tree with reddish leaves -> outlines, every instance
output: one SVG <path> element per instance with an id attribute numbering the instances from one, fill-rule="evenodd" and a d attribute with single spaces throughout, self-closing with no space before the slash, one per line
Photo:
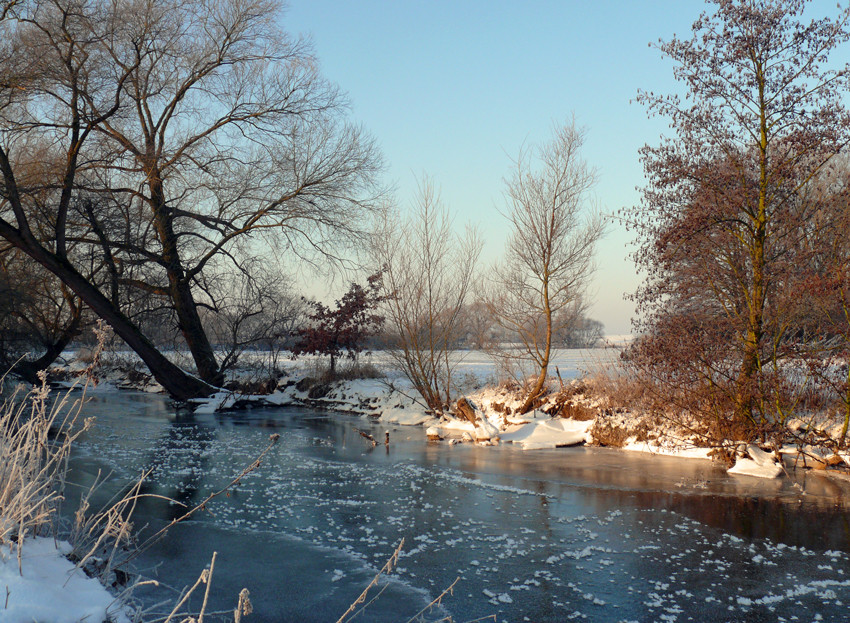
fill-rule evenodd
<path id="1" fill-rule="evenodd" d="M 803 353 L 807 358 L 810 372 L 817 380 L 821 388 L 827 388 L 839 401 L 839 412 L 843 417 L 843 423 L 836 439 L 838 446 L 845 447 L 850 426 L 850 304 L 850 248 L 846 242 L 850 228 L 850 175 L 847 158 L 840 158 L 821 173 L 810 187 L 811 201 L 818 207 L 817 216 L 806 230 L 805 249 L 808 254 L 808 260 L 799 264 L 805 278 L 800 279 L 794 295 L 805 302 L 812 316 L 806 327 L 810 338 Z"/>
<path id="2" fill-rule="evenodd" d="M 850 141 L 850 115 L 842 103 L 850 75 L 846 66 L 830 67 L 829 54 L 850 38 L 850 10 L 842 10 L 837 17 L 804 21 L 805 0 L 718 0 L 714 13 L 705 13 L 694 23 L 692 37 L 661 42 L 658 49 L 675 63 L 674 75 L 684 86 L 684 96 L 640 92 L 637 99 L 646 106 L 650 115 L 667 118 L 675 135 L 641 151 L 647 179 L 642 204 L 626 217 L 637 229 L 642 241 L 635 259 L 649 277 L 636 296 L 642 316 L 636 328 L 644 336 L 631 356 L 645 371 L 666 360 L 667 382 L 685 388 L 692 382 L 706 391 L 706 402 L 719 412 L 732 414 L 728 423 L 749 435 L 781 418 L 777 372 L 790 336 L 794 334 L 798 302 L 789 297 L 805 230 L 816 211 L 806 192 L 814 179 Z"/>
<path id="3" fill-rule="evenodd" d="M 348 291 L 335 305 L 333 309 L 317 301 L 312 301 L 308 303 L 314 310 L 309 316 L 311 324 L 295 333 L 300 339 L 292 348 L 293 356 L 308 354 L 326 355 L 330 357 L 329 371 L 333 374 L 336 369 L 336 363 L 339 358 L 345 356 L 353 361 L 363 349 L 366 338 L 378 332 L 384 324 L 384 317 L 376 313 L 376 309 L 387 297 L 381 294 L 383 271 L 379 271 L 368 277 L 365 287 L 353 281 Z"/>

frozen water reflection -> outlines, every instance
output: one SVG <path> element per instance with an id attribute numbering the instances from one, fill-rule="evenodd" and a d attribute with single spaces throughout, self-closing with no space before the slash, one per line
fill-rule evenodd
<path id="1" fill-rule="evenodd" d="M 398 571 L 382 595 L 366 612 L 365 621 L 406 621 L 459 576 L 455 593 L 428 620 L 450 615 L 460 622 L 495 613 L 500 621 L 746 621 L 841 620 L 850 600 L 850 547 L 850 490 L 822 476 L 808 475 L 798 483 L 733 477 L 705 461 L 651 457 L 600 449 L 566 449 L 525 452 L 515 447 L 452 446 L 426 443 L 421 428 L 390 427 L 391 446 L 371 448 L 353 428 L 362 428 L 382 439 L 385 428 L 359 418 L 294 409 L 262 410 L 203 418 L 174 412 L 162 397 L 127 393 L 98 395 L 85 411 L 99 419 L 96 427 L 80 444 L 70 479 L 85 486 L 101 470 L 113 471 L 112 492 L 147 468 L 154 468 L 147 489 L 191 505 L 225 484 L 262 450 L 272 432 L 282 436 L 272 455 L 228 497 L 212 502 L 209 512 L 176 527 L 141 562 L 165 561 L 156 571 L 157 578 L 176 587 L 191 583 L 215 550 L 219 552 L 213 584 L 217 608 L 233 608 L 238 590 L 247 585 L 256 609 L 251 621 L 334 621 L 363 589 L 403 536 L 407 540 Z M 136 524 L 157 527 L 179 513 L 179 507 L 150 499 L 137 512 Z"/>

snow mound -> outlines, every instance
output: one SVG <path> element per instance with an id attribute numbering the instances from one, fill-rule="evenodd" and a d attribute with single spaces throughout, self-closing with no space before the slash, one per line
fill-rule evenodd
<path id="1" fill-rule="evenodd" d="M 232 392 L 220 391 L 207 398 L 193 399 L 192 402 L 198 404 L 195 410 L 195 414 L 210 414 L 232 407 L 236 401 L 236 395 Z"/>
<path id="2" fill-rule="evenodd" d="M 735 465 L 727 470 L 730 474 L 744 475 L 770 479 L 779 477 L 783 473 L 783 468 L 777 463 L 772 455 L 765 452 L 751 443 L 747 448 L 747 452 L 751 458 L 740 458 L 736 461 Z"/>
<path id="3" fill-rule="evenodd" d="M 419 409 L 404 408 L 404 406 L 398 407 L 385 407 L 381 413 L 380 420 L 387 422 L 402 425 L 415 426 L 432 423 L 435 418 L 427 413 L 423 410 Z"/>
<path id="4" fill-rule="evenodd" d="M 486 419 L 481 418 L 477 421 L 474 428 L 474 436 L 476 441 L 488 441 L 499 435 L 499 428 Z"/>
<path id="5" fill-rule="evenodd" d="M 694 447 L 684 440 L 670 440 L 667 444 L 662 443 L 657 440 L 647 441 L 638 441 L 634 438 L 629 438 L 622 449 L 627 451 L 640 452 L 678 458 L 689 458 L 696 459 L 711 460 L 710 452 L 711 448 Z"/>
<path id="6" fill-rule="evenodd" d="M 89 578 L 63 556 L 72 548 L 67 542 L 55 543 L 52 538 L 39 537 L 25 540 L 22 552 L 22 564 L 23 576 L 19 574 L 16 552 L 11 553 L 5 548 L 0 554 L 0 584 L 8 595 L 8 603 L 0 614 L 3 623 L 31 623 L 35 621 L 49 621 L 53 623 L 75 623 L 79 621 L 89 621 L 96 623 L 107 620 L 128 621 L 119 613 L 109 611 L 116 599 L 95 579 Z"/>
<path id="7" fill-rule="evenodd" d="M 560 447 L 581 444 L 589 441 L 589 431 L 594 421 L 578 421 L 570 419 L 548 419 L 550 420 L 535 421 L 522 425 L 501 435 L 501 440 L 505 442 L 512 442 L 521 445 L 524 450 Z"/>

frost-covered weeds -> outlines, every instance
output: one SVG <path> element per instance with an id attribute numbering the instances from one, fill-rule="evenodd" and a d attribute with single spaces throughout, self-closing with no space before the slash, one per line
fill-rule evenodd
<path id="1" fill-rule="evenodd" d="M 211 494 L 204 501 L 140 544 L 135 542 L 136 533 L 131 518 L 138 501 L 151 495 L 140 493 L 146 474 L 102 509 L 92 512 L 90 501 L 98 482 L 83 494 L 71 528 L 67 528 L 59 513 L 66 496 L 65 476 L 73 443 L 94 424 L 94 419 L 80 417 L 89 383 L 83 384 L 81 393 L 73 391 L 76 387 L 60 393 L 52 392 L 43 373 L 42 383 L 28 392 L 21 386 L 16 387 L 4 400 L 0 409 L 0 547 L 16 555 L 19 575 L 25 574 L 22 552 L 33 537 L 45 536 L 68 539 L 67 555 L 78 573 L 99 579 L 102 584 L 119 592 L 114 603 L 119 620 L 194 623 L 212 615 L 224 615 L 237 622 L 252 611 L 247 589 L 239 594 L 236 609 L 223 613 L 206 612 L 215 555 L 209 569 L 204 570 L 194 586 L 184 591 L 164 617 L 133 605 L 133 591 L 140 586 L 153 583 L 133 576 L 127 570 L 127 563 L 166 532 L 174 524 L 187 518 L 259 466 L 261 459 L 277 440 L 274 435 L 265 451 L 224 489 Z M 184 610 L 187 599 L 201 585 L 206 585 L 200 613 L 195 617 Z M 96 357 L 89 364 L 98 363 Z"/>
<path id="2" fill-rule="evenodd" d="M 27 393 L 21 385 L 4 400 L 0 409 L 0 547 L 15 544 L 20 552 L 27 537 L 55 534 L 59 505 L 63 499 L 64 477 L 71 446 L 74 440 L 92 424 L 92 419 L 80 419 L 81 400 L 71 401 L 67 392 L 52 402 L 45 375 L 41 375 L 42 383 Z"/>

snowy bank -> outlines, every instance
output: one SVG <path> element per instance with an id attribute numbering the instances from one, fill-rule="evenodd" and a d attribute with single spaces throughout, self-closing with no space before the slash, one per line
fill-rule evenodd
<path id="1" fill-rule="evenodd" d="M 428 440 L 455 443 L 464 441 L 490 444 L 513 442 L 527 450 L 575 445 L 583 443 L 672 457 L 710 459 L 719 458 L 718 447 L 726 448 L 726 457 L 732 456 L 737 440 L 709 443 L 692 432 L 699 428 L 698 423 L 681 427 L 671 421 L 677 418 L 658 417 L 628 407 L 610 408 L 606 386 L 595 387 L 586 375 L 593 370 L 608 370 L 617 365 L 618 348 L 586 351 L 558 351 L 553 362 L 562 378 L 550 380 L 548 392 L 531 413 L 516 414 L 524 399 L 520 391 L 496 384 L 497 372 L 494 362 L 483 352 L 471 351 L 458 363 L 459 384 L 455 389 L 476 405 L 474 421 L 453 412 L 438 417 L 428 411 L 409 382 L 396 368 L 386 353 L 377 352 L 364 357 L 365 367 L 380 370 L 382 378 L 361 378 L 333 381 L 310 378 L 323 365 L 320 359 L 307 357 L 294 361 L 283 355 L 279 361 L 283 376 L 271 393 L 262 396 L 225 390 L 195 403 L 198 414 L 255 407 L 302 406 L 364 416 L 390 424 L 424 426 Z M 745 451 L 740 452 L 731 474 L 774 478 L 783 473 L 779 463 L 760 463 Z M 233 381 L 257 379 L 257 370 L 268 369 L 261 352 L 245 353 L 247 368 L 231 371 Z M 836 465 L 817 448 L 782 449 L 787 456 L 802 458 L 801 466 Z M 105 369 L 102 391 L 133 386 L 126 376 L 116 372 L 121 366 Z M 136 389 L 155 391 L 159 386 L 136 371 Z M 832 433 L 836 423 L 815 419 L 805 424 Z M 71 358 L 66 374 L 83 366 Z M 122 365 L 125 370 L 134 356 L 125 352 Z M 850 466 L 850 453 L 839 461 Z"/>
<path id="2" fill-rule="evenodd" d="M 525 450 L 565 447 L 584 444 L 615 447 L 622 450 L 682 458 L 715 460 L 715 448 L 701 446 L 698 439 L 667 421 L 657 420 L 648 421 L 644 415 L 627 411 L 612 412 L 602 407 L 598 398 L 582 393 L 587 389 L 580 379 L 550 389 L 535 410 L 521 415 L 516 413 L 523 400 L 519 391 L 491 385 L 467 393 L 474 412 L 473 419 L 455 412 L 436 417 L 415 397 L 415 392 L 403 378 L 378 379 L 372 378 L 335 381 L 322 381 L 294 375 L 282 379 L 276 390 L 267 395 L 245 395 L 230 391 L 222 391 L 208 398 L 196 400 L 196 413 L 207 413 L 240 408 L 282 406 L 304 406 L 369 417 L 387 423 L 425 427 L 425 435 L 430 441 L 473 442 L 489 445 L 512 442 Z M 746 451 L 748 456 L 739 456 L 729 473 L 741 476 L 776 478 L 784 473 L 782 466 L 765 452 L 752 444 Z M 605 427 L 614 427 L 624 432 L 621 442 L 613 443 L 604 435 Z M 635 429 L 644 430 L 642 435 L 628 434 Z M 724 444 L 734 448 L 734 442 Z"/>
<path id="3" fill-rule="evenodd" d="M 120 622 L 129 620 L 116 600 L 98 580 L 88 577 L 65 557 L 72 550 L 69 543 L 44 537 L 27 538 L 22 546 L 21 573 L 18 566 L 17 548 L 0 550 L 0 590 L 7 595 L 5 608 L 0 613 L 0 619 L 5 623 L 31 623 L 35 621 L 48 623 L 76 623 L 80 621 L 91 623 L 101 623 L 108 620 Z"/>

